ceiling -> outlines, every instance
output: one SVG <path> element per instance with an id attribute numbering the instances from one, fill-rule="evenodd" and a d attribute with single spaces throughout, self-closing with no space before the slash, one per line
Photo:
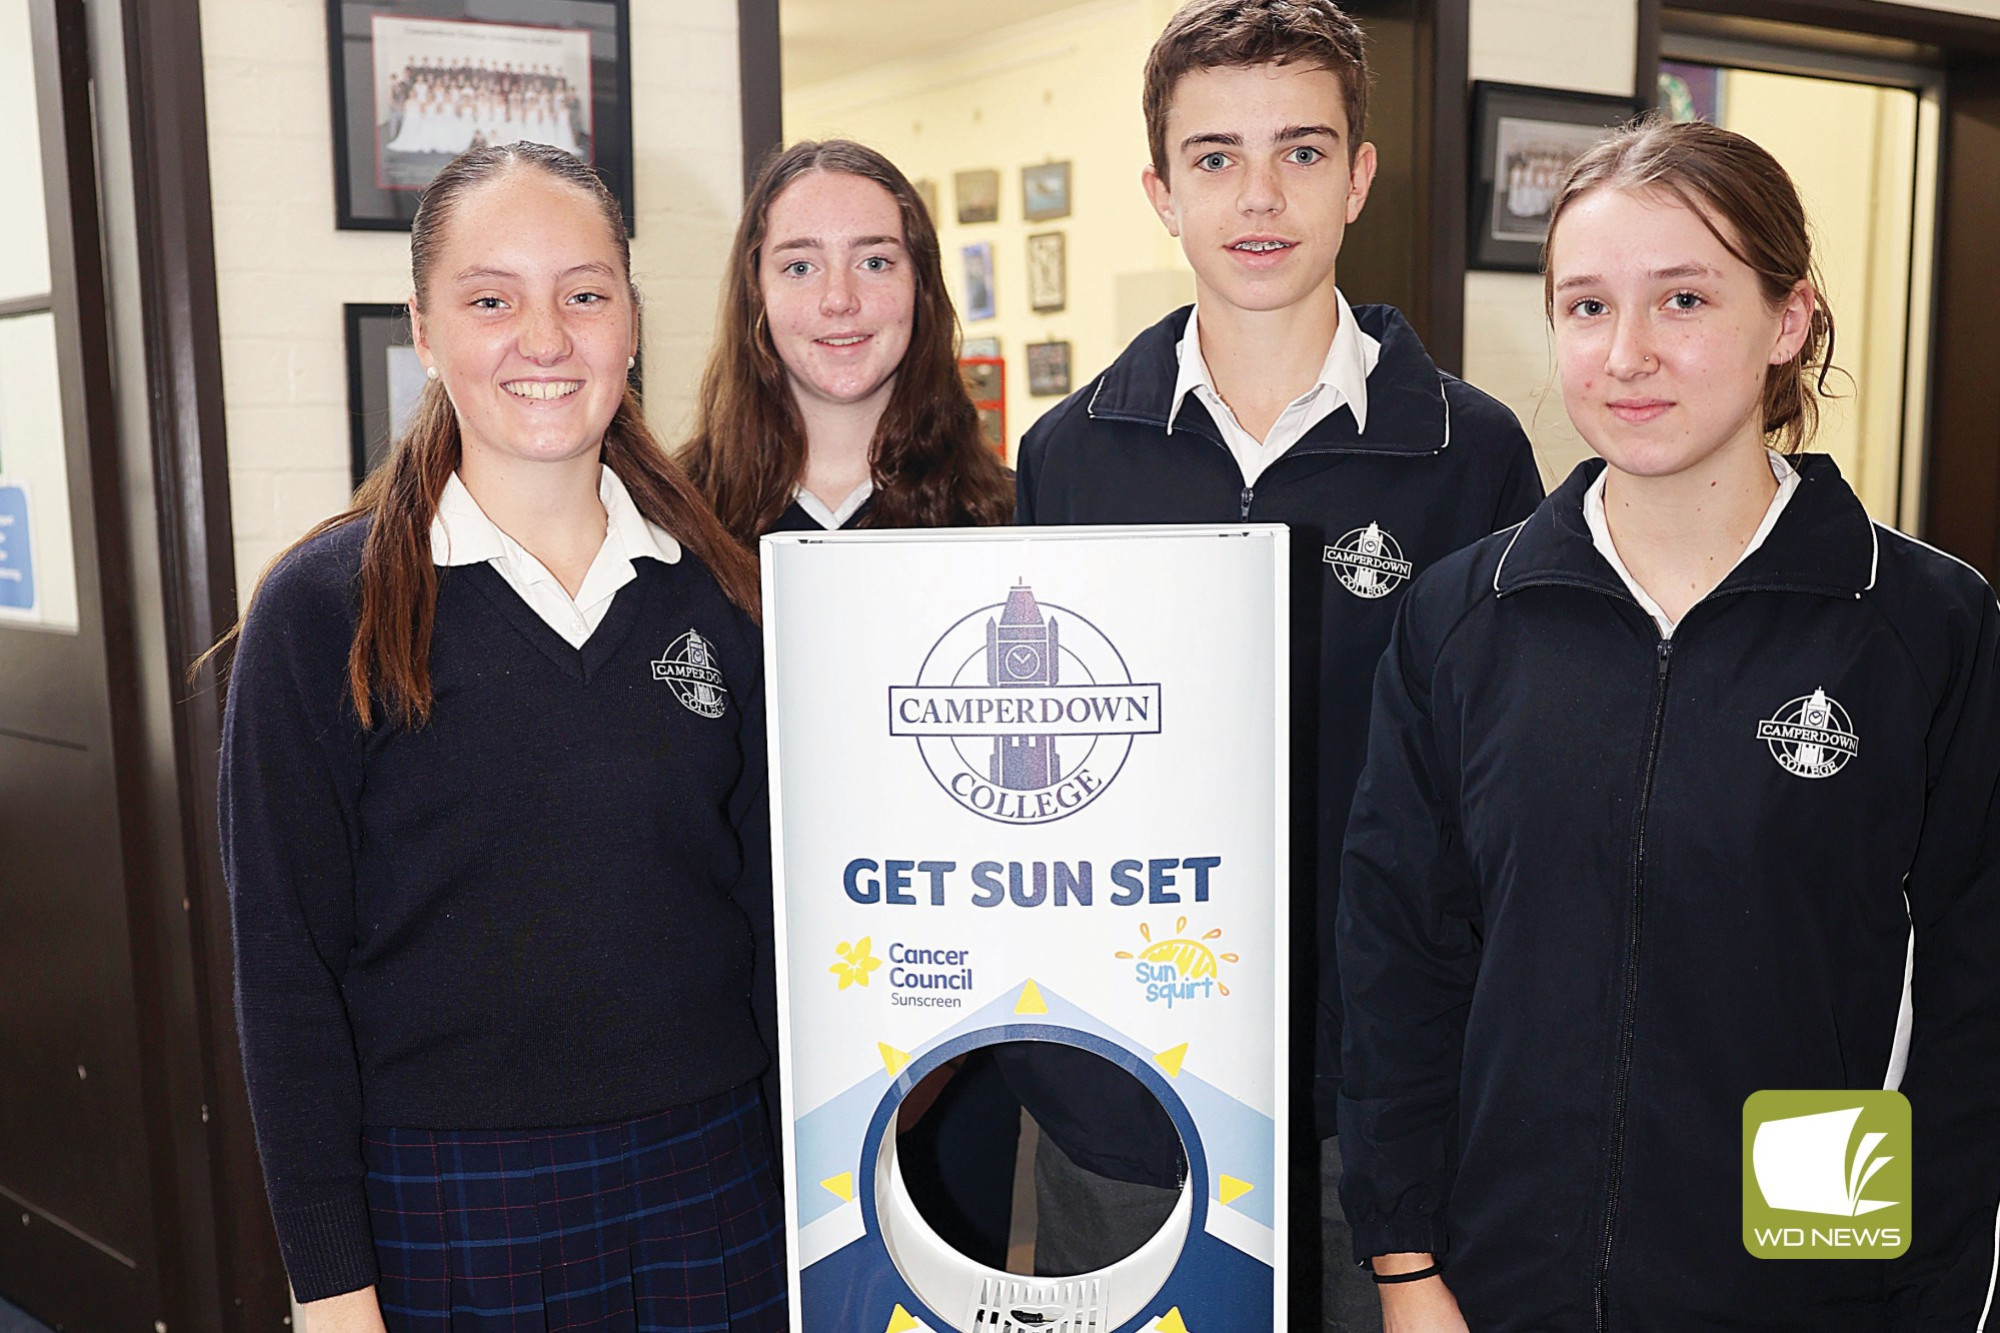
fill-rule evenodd
<path id="1" fill-rule="evenodd" d="M 783 79 L 788 90 L 828 81 L 867 68 L 966 44 L 981 34 L 1015 26 L 1090 2 L 1086 0 L 779 0 Z"/>

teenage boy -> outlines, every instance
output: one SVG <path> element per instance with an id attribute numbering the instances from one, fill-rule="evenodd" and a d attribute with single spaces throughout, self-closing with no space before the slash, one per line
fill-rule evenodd
<path id="1" fill-rule="evenodd" d="M 1322 1294 L 1309 1238 L 1321 1199 L 1326 1328 L 1380 1327 L 1373 1282 L 1354 1264 L 1338 1200 L 1334 1108 L 1339 1076 L 1340 1007 L 1332 938 L 1342 834 L 1364 754 L 1373 673 L 1410 577 L 1456 549 L 1527 517 L 1544 494 L 1527 438 L 1506 407 L 1436 368 L 1399 312 L 1383 306 L 1350 307 L 1334 283 L 1343 230 L 1360 215 L 1376 170 L 1376 151 L 1363 137 L 1369 80 L 1360 28 L 1330 0 L 1193 0 L 1174 16 L 1149 55 L 1143 92 L 1151 157 L 1143 187 L 1194 270 L 1197 303 L 1143 332 L 1106 371 L 1032 426 L 1019 450 L 1017 521 L 1026 524 L 1282 521 L 1292 526 L 1293 919 L 1295 938 L 1318 942 L 1293 956 L 1294 1178 L 1292 1328 L 1307 1327 Z M 1043 1126 L 1071 1195 L 1052 1211 L 1066 1219 L 1087 1216 L 1093 1194 L 1104 1206 L 1090 1229 L 1117 1252 L 1137 1243 L 1119 1230 L 1151 1222 L 1177 1182 L 1179 1146 L 1159 1109 L 1121 1104 L 1110 1086 L 1083 1113 L 1071 1097 Z M 1048 1061 L 1012 1060 L 1009 1077 L 1030 1108 L 1060 1100 Z M 1135 1208 L 1132 1191 L 1151 1189 L 1157 1205 Z"/>

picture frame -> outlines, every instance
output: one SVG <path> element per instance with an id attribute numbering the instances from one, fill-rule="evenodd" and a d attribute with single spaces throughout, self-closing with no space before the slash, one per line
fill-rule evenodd
<path id="1" fill-rule="evenodd" d="M 982 358 L 999 358 L 1001 354 L 1001 342 L 997 336 L 983 336 L 962 339 L 961 358 L 968 360 Z"/>
<path id="2" fill-rule="evenodd" d="M 1004 367 L 999 358 L 979 357 L 966 357 L 961 359 L 961 373 L 969 396 L 976 405 L 1004 402 Z"/>
<path id="3" fill-rule="evenodd" d="M 1028 344 L 1025 349 L 1028 369 L 1029 393 L 1031 397 L 1062 396 L 1071 392 L 1071 342 L 1062 340 Z"/>
<path id="4" fill-rule="evenodd" d="M 1609 133 L 1646 109 L 1636 98 L 1480 81 L 1473 85 L 1473 150 L 1469 180 L 1468 268 L 1498 271 L 1538 272 L 1554 193 L 1570 163 Z"/>
<path id="5" fill-rule="evenodd" d="M 1027 238 L 1027 265 L 1030 307 L 1036 313 L 1054 313 L 1066 309 L 1066 241 L 1063 232 L 1031 233 Z"/>
<path id="6" fill-rule="evenodd" d="M 385 460 L 394 441 L 414 415 L 427 378 L 414 346 L 407 305 L 401 304 L 346 303 L 343 307 L 344 338 L 346 347 L 351 481 L 356 488 Z"/>
<path id="7" fill-rule="evenodd" d="M 998 169 L 979 169 L 955 173 L 953 178 L 956 215 L 959 224 L 973 224 L 994 222 L 998 219 L 1000 177 Z"/>
<path id="8" fill-rule="evenodd" d="M 965 279 L 965 301 L 962 313 L 966 321 L 992 319 L 996 312 L 996 297 L 994 276 L 993 245 L 989 242 L 980 242 L 961 247 Z"/>
<path id="9" fill-rule="evenodd" d="M 1035 222 L 1053 220 L 1071 216 L 1071 162 L 1066 160 L 1029 166 L 1022 168 L 1023 214 L 1027 221 Z"/>
<path id="10" fill-rule="evenodd" d="M 422 189 L 448 161 L 475 142 L 503 143 L 525 138 L 566 148 L 593 166 L 619 202 L 628 233 L 634 231 L 629 0 L 327 0 L 337 228 L 344 230 L 409 230 Z"/>

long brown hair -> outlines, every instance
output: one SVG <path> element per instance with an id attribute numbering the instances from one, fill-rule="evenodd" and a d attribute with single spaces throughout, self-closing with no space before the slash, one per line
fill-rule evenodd
<path id="1" fill-rule="evenodd" d="M 1572 164 L 1553 202 L 1543 254 L 1546 311 L 1554 319 L 1553 239 L 1563 212 L 1584 195 L 1601 188 L 1663 192 L 1692 211 L 1726 250 L 1757 274 L 1765 301 L 1775 310 L 1803 282 L 1811 288 L 1815 303 L 1806 337 L 1795 358 L 1767 370 L 1762 403 L 1763 432 L 1785 453 L 1799 452 L 1817 432 L 1820 398 L 1830 396 L 1825 380 L 1833 368 L 1834 322 L 1812 243 L 1805 210 L 1793 181 L 1773 156 L 1749 138 L 1706 122 L 1675 122 L 1652 113 L 1595 145 Z"/>
<path id="2" fill-rule="evenodd" d="M 348 509 L 320 523 L 275 560 L 330 531 L 364 518 L 370 521 L 357 581 L 360 608 L 346 674 L 362 726 L 373 726 L 377 699 L 394 722 L 413 729 L 428 721 L 433 701 L 429 662 L 439 583 L 428 536 L 442 492 L 462 459 L 459 421 L 440 380 L 427 382 L 410 424 L 386 460 L 358 489 Z M 755 564 L 723 527 L 647 426 L 638 396 L 628 383 L 602 441 L 602 460 L 623 483 L 640 513 L 672 535 L 708 568 L 730 600 L 756 618 L 759 598 Z M 451 216 L 466 194 L 517 171 L 538 170 L 588 195 L 616 241 L 622 271 L 630 285 L 629 243 L 617 202 L 589 166 L 558 148 L 524 142 L 469 150 L 444 167 L 425 190 L 413 221 L 411 241 L 413 301 L 420 313 Z M 216 647 L 228 648 L 240 634 L 240 620 Z"/>
<path id="3" fill-rule="evenodd" d="M 696 427 L 680 459 L 730 532 L 749 547 L 774 524 L 792 500 L 806 471 L 805 427 L 767 325 L 759 268 L 771 204 L 790 182 L 812 171 L 842 172 L 878 183 L 896 200 L 916 281 L 915 307 L 910 340 L 871 444 L 872 507 L 862 526 L 892 528 L 994 525 L 1010 521 L 1014 489 L 1004 467 L 981 437 L 977 412 L 959 374 L 957 320 L 943 277 L 937 232 L 919 196 L 901 171 L 879 152 L 852 141 L 801 142 L 772 156 L 747 195 L 728 265 L 713 348 L 702 380 Z"/>

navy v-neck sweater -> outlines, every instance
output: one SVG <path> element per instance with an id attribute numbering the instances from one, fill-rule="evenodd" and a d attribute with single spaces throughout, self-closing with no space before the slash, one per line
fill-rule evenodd
<path id="1" fill-rule="evenodd" d="M 434 712 L 425 727 L 361 726 L 345 685 L 364 521 L 309 541 L 270 572 L 247 615 L 230 682 L 220 778 L 222 841 L 235 924 L 238 1020 L 259 1147 L 283 1252 L 299 1300 L 364 1288 L 376 1278 L 360 1145 L 362 1125 L 448 1129 L 543 1128 L 620 1120 L 708 1097 L 758 1077 L 776 1046 L 760 643 L 753 625 L 690 554 L 671 565 L 645 558 L 581 650 L 556 635 L 487 564 L 442 570 L 431 654 Z"/>

